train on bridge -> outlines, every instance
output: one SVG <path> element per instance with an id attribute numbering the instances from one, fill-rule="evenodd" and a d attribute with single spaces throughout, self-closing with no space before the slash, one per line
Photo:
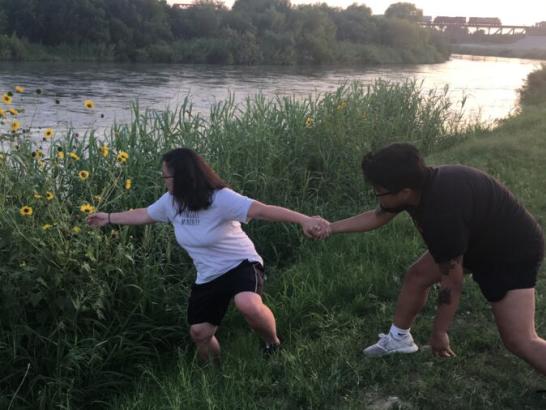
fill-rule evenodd
<path id="1" fill-rule="evenodd" d="M 427 24 L 436 25 L 458 25 L 462 26 L 467 25 L 474 25 L 484 27 L 499 27 L 503 25 L 499 17 L 466 17 L 458 16 L 454 17 L 446 16 L 437 16 L 433 20 L 431 16 L 425 16 L 423 19 L 423 23 Z"/>

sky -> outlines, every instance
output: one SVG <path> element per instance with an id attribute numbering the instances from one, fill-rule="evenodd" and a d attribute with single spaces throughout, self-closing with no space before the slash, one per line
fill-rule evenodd
<path id="1" fill-rule="evenodd" d="M 405 0 L 414 4 L 419 8 L 423 10 L 424 15 L 437 16 L 494 17 L 499 17 L 504 24 L 509 25 L 532 25 L 540 21 L 546 21 L 546 0 L 540 0 L 425 0 Z M 332 7 L 340 7 L 345 8 L 353 3 L 364 4 L 372 9 L 373 14 L 383 14 L 390 4 L 397 2 L 396 0 L 368 0 L 363 2 L 356 0 L 323 0 L 322 3 L 326 3 Z M 291 4 L 312 4 L 317 3 L 317 0 L 291 0 Z M 168 3 L 191 3 L 193 0 L 168 0 Z M 234 0 L 225 0 L 224 2 L 229 8 L 233 4 Z"/>

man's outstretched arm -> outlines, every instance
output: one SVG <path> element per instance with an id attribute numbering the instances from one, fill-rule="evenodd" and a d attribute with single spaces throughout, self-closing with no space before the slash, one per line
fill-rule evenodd
<path id="1" fill-rule="evenodd" d="M 430 343 L 433 354 L 443 357 L 451 357 L 456 355 L 450 348 L 449 339 L 447 332 L 452 322 L 459 305 L 460 296 L 462 291 L 464 277 L 463 266 L 462 265 L 463 257 L 459 256 L 439 265 L 442 276 L 438 298 L 438 306 L 436 316 L 434 322 Z"/>

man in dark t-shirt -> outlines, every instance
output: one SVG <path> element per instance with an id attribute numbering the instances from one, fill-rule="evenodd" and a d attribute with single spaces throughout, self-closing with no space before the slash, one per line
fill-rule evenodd
<path id="1" fill-rule="evenodd" d="M 430 287 L 436 283 L 440 284 L 437 314 L 434 322 L 430 344 L 433 354 L 443 357 L 453 356 L 447 332 L 458 306 L 463 283 L 463 270 L 469 270 L 492 307 L 498 329 L 505 346 L 513 353 L 527 361 L 541 373 L 546 375 L 546 341 L 538 336 L 535 329 L 535 282 L 544 254 L 544 242 L 542 230 L 534 218 L 502 184 L 484 172 L 466 166 L 452 165 L 427 167 L 417 149 L 409 144 L 393 144 L 365 156 L 362 162 L 364 177 L 373 186 L 379 202 L 379 208 L 331 224 L 326 229 L 317 227 L 316 237 L 324 238 L 333 233 L 370 231 L 387 223 L 402 211 L 408 211 L 429 250 L 415 262 L 406 273 L 395 312 L 394 321 L 388 334 L 381 334 L 379 342 L 363 350 L 367 356 L 380 356 L 393 353 L 411 353 L 419 350 L 410 333 L 410 327 L 425 304 Z"/>

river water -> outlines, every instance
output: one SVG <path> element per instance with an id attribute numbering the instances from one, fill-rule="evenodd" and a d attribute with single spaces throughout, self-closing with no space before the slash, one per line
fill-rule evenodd
<path id="1" fill-rule="evenodd" d="M 522 86 L 527 75 L 541 65 L 539 61 L 531 60 L 455 55 L 449 61 L 439 64 L 407 65 L 392 65 L 342 68 L 336 67 L 223 66 L 201 65 L 120 64 L 44 63 L 0 63 L 0 94 L 13 89 L 15 85 L 25 86 L 25 93 L 14 95 L 11 107 L 26 109 L 18 118 L 23 127 L 42 128 L 65 128 L 71 126 L 79 130 L 108 128 L 113 122 L 124 123 L 131 120 L 131 104 L 137 100 L 141 108 L 160 110 L 175 107 L 187 96 L 192 100 L 194 111 L 207 115 L 211 106 L 233 94 L 237 103 L 257 93 L 267 96 L 285 96 L 294 95 L 300 98 L 332 91 L 345 82 L 357 80 L 368 84 L 379 78 L 396 81 L 413 78 L 422 81 L 424 89 L 449 87 L 450 98 L 456 102 L 466 96 L 465 112 L 467 116 L 489 122 L 508 116 L 517 106 L 517 90 Z M 95 106 L 93 110 L 84 109 L 83 101 L 88 99 L 94 100 Z M 9 127 L 11 121 L 5 121 L 4 129 Z M 10 107 L 0 103 L 0 107 L 5 109 Z"/>

